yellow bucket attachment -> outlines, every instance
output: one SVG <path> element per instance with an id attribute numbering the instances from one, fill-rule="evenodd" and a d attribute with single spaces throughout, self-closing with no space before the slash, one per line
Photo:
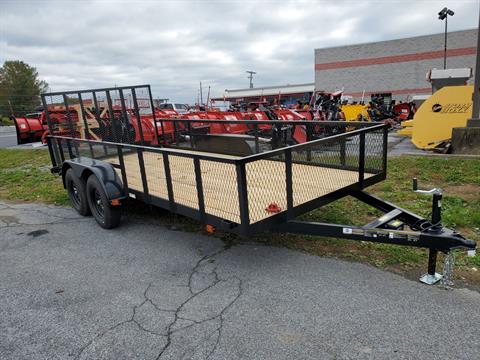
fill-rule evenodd
<path id="1" fill-rule="evenodd" d="M 341 109 L 345 116 L 346 121 L 358 121 L 360 117 L 360 115 L 365 119 L 370 122 L 370 118 L 367 111 L 367 107 L 366 105 L 356 104 L 346 104 L 348 105 L 343 105 L 342 104 Z"/>

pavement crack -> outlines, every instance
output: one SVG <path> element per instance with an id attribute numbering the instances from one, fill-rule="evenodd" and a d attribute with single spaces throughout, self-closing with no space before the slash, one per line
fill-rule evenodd
<path id="1" fill-rule="evenodd" d="M 196 290 L 194 286 L 195 277 L 201 270 L 204 264 L 213 262 L 215 257 L 223 253 L 228 250 L 231 246 L 224 246 L 224 247 L 210 254 L 203 256 L 196 262 L 189 275 L 187 285 L 190 295 L 175 309 L 163 309 L 149 297 L 149 292 L 154 282 L 150 282 L 143 292 L 143 300 L 139 303 L 133 306 L 131 316 L 126 320 L 121 321 L 100 332 L 84 345 L 80 349 L 74 359 L 79 359 L 82 355 L 94 342 L 99 340 L 110 332 L 114 331 L 119 327 L 126 324 L 133 323 L 141 331 L 160 337 L 166 338 L 165 344 L 159 352 L 156 358 L 158 360 L 171 348 L 174 340 L 174 335 L 180 331 L 209 322 L 218 322 L 215 328 L 193 348 L 187 349 L 187 351 L 196 351 L 202 344 L 209 343 L 214 338 L 213 344 L 206 355 L 206 359 L 210 359 L 217 349 L 221 340 L 225 317 L 225 313 L 230 309 L 243 293 L 242 280 L 236 276 L 233 276 L 223 279 L 219 276 L 216 266 L 203 273 L 212 277 L 211 283 Z M 220 310 L 213 315 L 201 320 L 197 320 L 181 315 L 182 310 L 195 299 L 221 283 L 226 283 L 234 281 L 238 284 L 235 294 L 227 304 L 223 304 Z M 168 324 L 164 333 L 154 331 L 145 327 L 137 317 L 137 311 L 147 303 L 151 304 L 155 310 L 173 314 L 173 320 Z M 175 328 L 179 320 L 191 321 L 191 324 L 179 328 Z"/>
<path id="2" fill-rule="evenodd" d="M 148 291 L 152 285 L 151 282 L 147 287 L 143 293 L 144 298 L 142 302 L 133 306 L 132 313 L 131 317 L 127 320 L 124 320 L 114 325 L 99 333 L 93 338 L 89 341 L 83 346 L 82 346 L 77 354 L 74 358 L 75 360 L 80 358 L 84 351 L 96 341 L 100 339 L 108 333 L 116 329 L 121 326 L 126 324 L 131 323 L 135 324 L 138 328 L 140 330 L 156 336 L 166 337 L 168 335 L 160 333 L 147 329 L 136 320 L 135 317 L 138 308 L 142 307 L 146 303 L 151 300 L 146 296 Z"/>
<path id="3" fill-rule="evenodd" d="M 221 279 L 218 274 L 216 265 L 209 273 L 214 275 L 213 281 L 208 285 L 199 290 L 195 291 L 193 285 L 194 276 L 198 273 L 202 265 L 207 262 L 212 262 L 214 258 L 228 250 L 232 246 L 226 246 L 211 254 L 206 255 L 199 259 L 190 273 L 188 279 L 188 288 L 191 295 L 183 302 L 178 306 L 174 313 L 174 318 L 167 328 L 167 341 L 165 345 L 161 350 L 155 360 L 160 360 L 167 350 L 171 347 L 173 339 L 172 338 L 175 333 L 208 322 L 218 320 L 220 324 L 213 331 L 209 333 L 205 340 L 209 341 L 213 335 L 217 334 L 214 345 L 206 357 L 208 359 L 214 354 L 217 349 L 221 339 L 224 322 L 224 314 L 230 309 L 243 293 L 243 284 L 241 279 L 236 276 L 233 276 L 225 279 Z M 185 307 L 188 304 L 197 297 L 211 289 L 221 282 L 227 282 L 235 279 L 238 283 L 238 291 L 234 298 L 214 316 L 201 320 L 195 320 L 180 315 L 180 313 Z M 173 327 L 177 324 L 178 320 L 186 320 L 193 323 L 177 329 Z M 195 350 L 202 344 L 200 343 L 192 349 Z"/>
<path id="4" fill-rule="evenodd" d="M 146 301 L 147 302 L 151 304 L 156 310 L 162 312 L 174 313 L 177 311 L 173 309 L 163 309 L 150 298 L 148 296 L 148 292 L 152 285 L 152 283 L 151 282 L 144 292 L 144 297 Z"/>
<path id="5" fill-rule="evenodd" d="M 74 359 L 79 359 L 83 353 L 94 341 L 99 339 L 101 338 L 109 332 L 114 330 L 120 326 L 130 322 L 130 320 L 126 320 L 118 323 L 98 334 L 92 339 L 88 342 L 82 347 L 80 349 L 76 356 L 75 355 Z"/>
<path id="6" fill-rule="evenodd" d="M 214 257 L 228 250 L 230 248 L 226 246 L 211 254 L 208 254 L 199 259 L 191 272 L 190 272 L 188 280 L 188 286 L 189 290 L 192 295 L 196 293 L 193 289 L 193 284 L 192 286 L 194 274 L 195 275 L 199 273 L 198 272 L 200 268 L 205 262 L 214 260 Z M 216 272 L 216 266 L 213 271 L 216 277 L 216 280 L 218 280 L 218 275 Z"/>

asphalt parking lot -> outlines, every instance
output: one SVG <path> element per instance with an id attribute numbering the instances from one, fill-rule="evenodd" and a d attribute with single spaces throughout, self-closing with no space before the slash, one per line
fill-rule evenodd
<path id="1" fill-rule="evenodd" d="M 17 142 L 17 138 L 16 131 L 14 126 L 0 126 L 0 148 L 21 149 L 43 148 L 47 148 L 40 143 L 42 142 L 29 143 L 18 145 Z"/>
<path id="2" fill-rule="evenodd" d="M 0 126 L 0 148 L 7 148 L 17 146 L 17 144 L 16 131 L 14 126 Z"/>
<path id="3" fill-rule="evenodd" d="M 227 246 L 219 239 L 194 233 L 169 230 L 152 220 L 137 218 L 124 219 L 121 227 L 109 231 L 99 228 L 92 218 L 80 218 L 69 208 L 26 204 L 16 205 L 0 203 L 0 359 L 421 359 L 477 359 L 480 352 L 480 294 L 467 289 L 445 290 L 439 287 L 430 287 L 369 266 L 251 243 Z"/>

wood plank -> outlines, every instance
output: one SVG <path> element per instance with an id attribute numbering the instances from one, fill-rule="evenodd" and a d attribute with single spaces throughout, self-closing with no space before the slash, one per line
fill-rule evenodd
<path id="1" fill-rule="evenodd" d="M 273 215 L 265 210 L 270 203 L 275 203 L 285 212 L 286 206 L 285 163 L 278 161 L 260 160 L 246 164 L 247 187 L 249 207 L 250 223 L 254 223 Z M 237 182 L 235 165 L 205 160 L 200 160 L 206 213 L 234 222 L 239 223 L 240 219 Z M 292 182 L 294 207 L 344 187 L 358 182 L 358 172 L 352 171 L 299 164 L 292 164 Z M 170 154 L 169 159 L 174 197 L 175 202 L 198 210 L 198 201 L 193 159 Z M 145 168 L 150 194 L 168 200 L 165 174 L 162 154 L 144 151 Z M 143 190 L 137 154 L 125 154 L 124 159 L 129 187 L 139 191 Z M 365 174 L 366 179 L 374 174 Z"/>

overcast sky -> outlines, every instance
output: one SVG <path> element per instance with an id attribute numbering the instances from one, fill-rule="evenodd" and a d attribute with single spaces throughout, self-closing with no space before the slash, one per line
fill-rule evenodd
<path id="1" fill-rule="evenodd" d="M 455 11 L 454 17 L 449 19 L 449 31 L 475 28 L 478 23 L 478 0 L 433 1 L 429 0 L 405 1 L 378 0 L 374 1 L 189 1 L 48 1 L 0 0 L 0 62 L 7 60 L 22 60 L 37 68 L 40 76 L 48 82 L 52 91 L 72 90 L 120 85 L 151 84 L 155 96 L 193 103 L 197 96 L 199 80 L 206 87 L 211 86 L 213 95 L 221 96 L 224 89 L 248 88 L 247 70 L 255 70 L 254 85 L 259 86 L 314 82 L 314 49 L 319 48 L 443 32 L 443 23 L 437 19 L 437 12 L 446 5 Z"/>

